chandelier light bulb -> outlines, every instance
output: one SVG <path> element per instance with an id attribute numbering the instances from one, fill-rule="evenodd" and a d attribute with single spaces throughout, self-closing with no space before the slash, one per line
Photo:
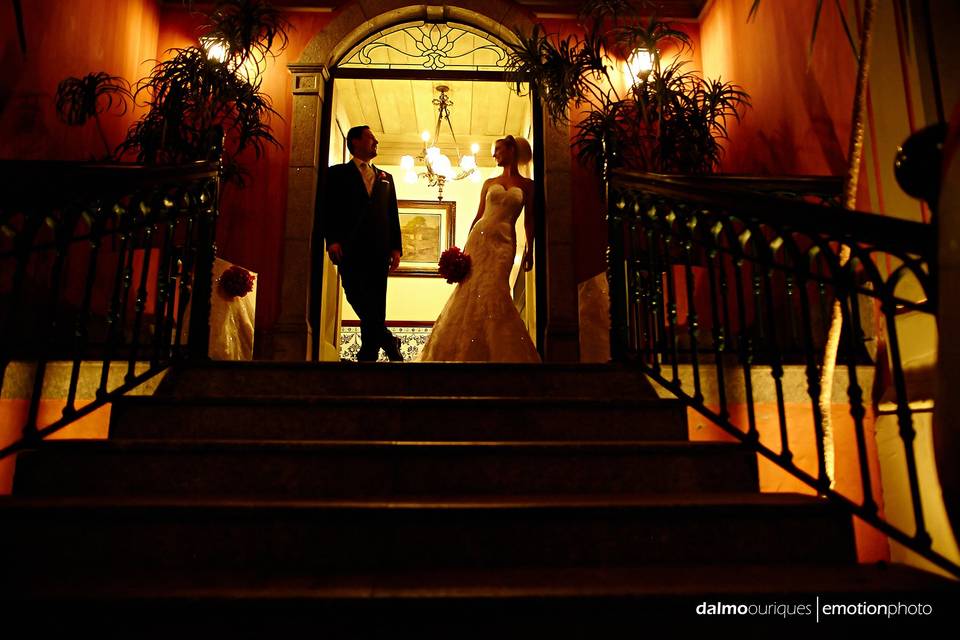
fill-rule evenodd
<path id="1" fill-rule="evenodd" d="M 418 175 L 412 169 L 406 171 L 404 178 L 405 182 L 412 184 L 417 182 Z"/>
<path id="2" fill-rule="evenodd" d="M 430 135 L 429 131 L 424 130 L 421 134 L 421 138 L 424 143 L 428 143 L 430 139 Z"/>
<path id="3" fill-rule="evenodd" d="M 444 176 L 449 179 L 453 177 L 452 165 L 450 160 L 445 154 L 438 154 L 433 161 L 433 168 L 436 173 Z"/>
<path id="4" fill-rule="evenodd" d="M 440 150 L 437 146 L 432 146 L 426 149 L 426 154 L 427 158 L 432 162 L 430 163 L 436 162 L 436 158 L 440 157 Z"/>
<path id="5" fill-rule="evenodd" d="M 468 171 L 472 170 L 476 168 L 476 161 L 474 155 L 466 155 L 461 158 L 460 166 L 464 171 Z"/>
<path id="6" fill-rule="evenodd" d="M 400 162 L 400 167 L 408 171 L 413 170 L 415 165 L 414 158 L 409 155 L 403 155 Z"/>
<path id="7" fill-rule="evenodd" d="M 477 143 L 472 143 L 471 146 L 471 154 L 475 156 L 479 153 L 480 147 L 481 146 Z"/>

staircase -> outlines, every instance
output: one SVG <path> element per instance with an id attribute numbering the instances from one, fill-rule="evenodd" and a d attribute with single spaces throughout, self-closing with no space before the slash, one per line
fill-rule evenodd
<path id="1" fill-rule="evenodd" d="M 9 618 L 39 608 L 34 624 L 55 629 L 137 630 L 136 637 L 180 635 L 188 618 L 192 635 L 248 633 L 260 638 L 306 630 L 324 630 L 354 637 L 414 629 L 462 637 L 469 631 L 582 632 L 593 638 L 606 631 L 640 630 L 656 616 L 690 621 L 698 601 L 770 601 L 867 593 L 909 599 L 957 598 L 956 584 L 907 567 L 857 565 L 851 517 L 816 496 L 759 493 L 756 456 L 735 444 L 688 442 L 684 406 L 658 398 L 645 378 L 634 370 L 608 365 L 355 364 L 212 363 L 172 370 L 153 397 L 127 397 L 113 405 L 109 440 L 48 441 L 18 457 L 13 496 L 0 497 L 0 587 Z"/>

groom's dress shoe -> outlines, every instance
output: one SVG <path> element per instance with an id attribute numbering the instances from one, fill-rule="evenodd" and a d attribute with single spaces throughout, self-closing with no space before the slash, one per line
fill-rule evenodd
<path id="1" fill-rule="evenodd" d="M 401 343 L 400 338 L 391 335 L 387 340 L 385 346 L 383 347 L 386 354 L 390 361 L 405 361 L 400 350 Z"/>
<path id="2" fill-rule="evenodd" d="M 369 350 L 365 350 L 362 346 L 357 355 L 357 362 L 372 362 L 377 360 L 379 349 L 375 351 Z"/>

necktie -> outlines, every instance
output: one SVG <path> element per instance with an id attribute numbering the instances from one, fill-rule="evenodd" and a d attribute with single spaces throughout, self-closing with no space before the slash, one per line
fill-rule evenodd
<path id="1" fill-rule="evenodd" d="M 368 163 L 363 162 L 360 164 L 361 172 L 368 195 L 372 194 L 372 190 L 374 178 L 374 174 L 372 169 Z"/>

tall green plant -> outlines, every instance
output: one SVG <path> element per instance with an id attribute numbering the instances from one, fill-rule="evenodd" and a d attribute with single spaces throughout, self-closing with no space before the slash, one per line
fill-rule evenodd
<path id="1" fill-rule="evenodd" d="M 144 99 L 148 112 L 131 127 L 120 149 L 121 153 L 134 155 L 138 161 L 151 164 L 185 162 L 204 159 L 222 152 L 225 177 L 242 183 L 247 172 L 238 161 L 240 155 L 251 149 L 258 158 L 267 145 L 280 146 L 270 128 L 270 118 L 280 115 L 272 106 L 270 97 L 261 90 L 261 77 L 269 58 L 277 56 L 287 46 L 290 23 L 267 0 L 218 0 L 210 13 L 201 40 L 205 45 L 169 49 L 169 59 L 156 63 L 150 75 L 137 82 L 136 97 Z"/>
<path id="2" fill-rule="evenodd" d="M 698 174 L 711 172 L 719 166 L 729 117 L 739 120 L 742 111 L 750 105 L 748 94 L 733 83 L 705 79 L 687 67 L 688 61 L 675 59 L 663 65 L 658 51 L 667 41 L 677 44 L 681 51 L 693 49 L 689 36 L 655 17 L 641 18 L 639 8 L 627 0 L 593 0 L 584 4 L 579 18 L 584 32 L 563 37 L 546 33 L 539 24 L 516 45 L 510 45 L 508 67 L 517 83 L 527 80 L 537 87 L 552 122 L 568 124 L 570 106 L 585 113 L 576 123 L 573 143 L 580 161 L 594 166 L 601 176 L 610 168 L 623 167 L 645 171 Z M 618 90 L 616 59 L 624 60 L 640 48 L 653 53 L 653 69 Z"/>

